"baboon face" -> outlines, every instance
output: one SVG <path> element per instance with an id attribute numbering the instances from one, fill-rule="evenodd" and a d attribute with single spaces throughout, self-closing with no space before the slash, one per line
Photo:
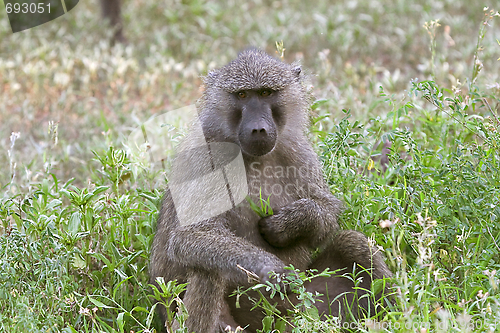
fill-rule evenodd
<path id="1" fill-rule="evenodd" d="M 264 88 L 263 89 L 243 90 L 233 93 L 234 99 L 234 110 L 231 111 L 232 115 L 232 123 L 239 142 L 240 146 L 244 153 L 254 156 L 262 156 L 272 151 L 275 146 L 278 133 L 277 125 L 283 117 L 282 111 L 278 105 L 277 99 L 279 92 Z"/>
<path id="2" fill-rule="evenodd" d="M 307 107 L 306 101 L 303 97 L 305 93 L 300 76 L 301 70 L 299 66 L 293 66 L 280 61 L 259 50 L 247 50 L 239 55 L 238 58 L 221 68 L 210 72 L 205 79 L 205 91 L 202 100 L 202 111 L 200 115 L 205 135 L 209 140 L 232 142 L 240 146 L 243 153 L 248 156 L 262 156 L 272 152 L 275 146 L 279 145 L 280 139 L 284 132 L 295 126 L 299 132 L 305 122 L 303 118 Z"/>

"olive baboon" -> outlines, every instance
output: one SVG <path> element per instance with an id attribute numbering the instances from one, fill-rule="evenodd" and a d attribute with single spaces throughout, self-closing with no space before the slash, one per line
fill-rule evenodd
<path id="1" fill-rule="evenodd" d="M 105 19 L 109 20 L 109 23 L 114 30 L 112 42 L 124 42 L 125 38 L 123 34 L 123 27 L 121 13 L 121 0 L 100 0 L 102 17 Z"/>
<path id="2" fill-rule="evenodd" d="M 240 298 L 240 308 L 236 308 L 235 299 L 227 297 L 238 285 L 248 285 L 247 276 L 240 267 L 257 274 L 261 281 L 269 281 L 269 272 L 283 273 L 285 264 L 304 270 L 310 268 L 346 268 L 345 272 L 352 272 L 354 263 L 370 270 L 373 278 L 387 277 L 391 275 L 380 254 L 370 248 L 365 236 L 355 231 L 340 231 L 337 220 L 342 208 L 341 202 L 332 195 L 322 175 L 319 161 L 306 136 L 309 101 L 300 67 L 284 63 L 259 50 L 251 49 L 243 52 L 236 59 L 220 69 L 210 72 L 205 79 L 205 89 L 199 105 L 199 120 L 207 143 L 232 143 L 241 149 L 248 185 L 248 193 L 254 202 L 259 202 L 259 193 L 269 199 L 275 214 L 261 219 L 245 201 L 214 217 L 186 225 L 182 224 L 178 216 L 179 206 L 174 202 L 171 188 L 167 190 L 158 220 L 157 231 L 153 243 L 150 267 L 151 283 L 157 277 L 189 283 L 183 299 L 189 313 L 188 326 L 190 332 L 210 332 L 223 331 L 226 325 L 246 327 L 248 333 L 262 327 L 262 315 L 256 310 L 249 312 L 253 304 Z M 343 277 L 334 277 L 327 279 L 319 279 L 308 284 L 308 288 L 323 291 L 325 303 L 317 303 L 320 312 L 346 316 L 347 312 L 336 301 L 330 308 L 326 295 L 331 300 L 341 293 L 353 291 L 353 281 Z M 182 166 L 190 170 L 201 168 L 203 154 L 196 150 L 196 134 L 190 133 L 180 149 L 184 152 Z M 366 296 L 353 310 L 355 314 L 369 306 Z M 371 277 L 365 273 L 361 287 L 370 290 Z M 312 253 L 319 248 L 323 251 L 314 260 Z M 340 298 L 349 301 L 353 296 L 345 295 Z M 189 199 L 193 194 L 187 191 L 183 195 Z M 190 176 L 186 172 L 180 178 Z"/>

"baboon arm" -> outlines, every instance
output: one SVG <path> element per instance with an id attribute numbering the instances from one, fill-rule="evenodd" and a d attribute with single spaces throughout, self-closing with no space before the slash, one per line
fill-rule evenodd
<path id="1" fill-rule="evenodd" d="M 261 279 L 267 280 L 269 271 L 274 271 L 279 273 L 283 272 L 284 263 L 276 256 L 257 247 L 246 240 L 236 236 L 229 231 L 225 229 L 203 224 L 195 224 L 187 226 L 179 226 L 172 234 L 167 245 L 166 253 L 170 256 L 170 259 L 190 268 L 211 271 L 216 271 L 226 277 L 231 281 L 240 284 L 246 284 L 249 279 L 242 269 L 238 268 L 238 264 L 245 269 L 258 275 Z"/>
<path id="2" fill-rule="evenodd" d="M 328 194 L 322 196 L 317 196 L 313 198 L 302 198 L 282 208 L 274 215 L 262 219 L 259 223 L 260 230 L 266 240 L 272 245 L 278 247 L 285 247 L 293 244 L 298 241 L 304 242 L 308 247 L 315 248 L 319 246 L 331 235 L 339 228 L 337 220 L 341 210 L 341 204 L 339 200 Z"/>
<path id="3" fill-rule="evenodd" d="M 329 193 L 324 193 L 324 195 L 314 197 L 310 199 L 306 199 L 302 202 L 296 203 L 303 206 L 299 212 L 302 212 L 302 216 L 296 216 L 297 223 L 300 229 L 297 236 L 306 235 L 306 240 L 311 247 L 315 248 L 321 244 L 339 228 L 338 218 L 342 210 L 342 205 L 340 201 Z"/>

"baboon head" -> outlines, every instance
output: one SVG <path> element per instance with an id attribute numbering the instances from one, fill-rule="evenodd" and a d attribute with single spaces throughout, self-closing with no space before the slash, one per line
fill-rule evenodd
<path id="1" fill-rule="evenodd" d="M 299 126 L 304 123 L 303 118 L 305 114 L 306 102 L 303 98 L 304 94 L 300 67 L 284 63 L 259 50 L 251 49 L 243 52 L 233 61 L 220 69 L 210 72 L 205 79 L 205 88 L 200 115 L 205 136 L 208 140 L 233 142 L 239 145 L 244 154 L 252 156 L 260 156 L 268 154 L 273 150 L 283 133 L 288 127 Z"/>

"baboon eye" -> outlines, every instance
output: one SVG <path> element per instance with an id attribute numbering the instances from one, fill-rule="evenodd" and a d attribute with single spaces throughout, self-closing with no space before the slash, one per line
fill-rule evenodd
<path id="1" fill-rule="evenodd" d="M 267 89 L 262 91 L 261 91 L 260 95 L 264 97 L 270 96 L 272 92 L 272 91 Z"/>
<path id="2" fill-rule="evenodd" d="M 246 98 L 247 96 L 246 92 L 242 91 L 238 92 L 238 97 L 241 98 Z"/>

